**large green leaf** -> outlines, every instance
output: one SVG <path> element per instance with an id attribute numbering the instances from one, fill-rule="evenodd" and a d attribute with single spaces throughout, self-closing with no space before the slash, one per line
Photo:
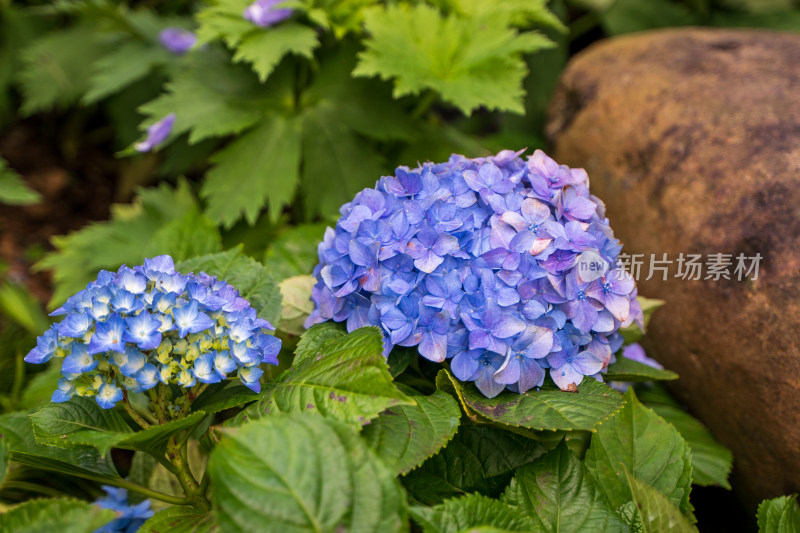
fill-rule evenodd
<path id="1" fill-rule="evenodd" d="M 144 523 L 138 530 L 138 533 L 214 533 L 220 530 L 215 518 L 211 512 L 201 513 L 191 507 L 173 506 L 164 509 L 158 512 Z"/>
<path id="2" fill-rule="evenodd" d="M 541 34 L 531 32 L 519 33 L 509 26 L 510 14 L 501 10 L 492 10 L 473 16 L 443 15 L 436 9 L 424 4 L 413 6 L 392 6 L 368 11 L 365 16 L 365 27 L 371 37 L 367 42 L 367 50 L 359 56 L 359 63 L 353 73 L 358 76 L 379 76 L 385 80 L 394 79 L 394 94 L 396 98 L 430 89 L 439 93 L 445 101 L 453 104 L 468 115 L 478 107 L 520 113 L 524 113 L 522 80 L 528 73 L 521 54 L 550 47 L 554 44 Z"/>
<path id="3" fill-rule="evenodd" d="M 800 531 L 800 506 L 798 506 L 798 496 L 795 494 L 790 496 L 784 496 L 764 501 L 759 505 L 757 513 L 757 519 L 760 533 L 790 533 Z"/>
<path id="4" fill-rule="evenodd" d="M 180 261 L 202 255 L 216 253 L 222 251 L 221 237 L 217 228 L 211 220 L 204 216 L 197 207 L 193 207 L 182 216 L 165 223 L 153 236 L 149 247 L 154 250 L 168 250 L 175 261 Z"/>
<path id="5" fill-rule="evenodd" d="M 733 456 L 730 450 L 718 443 L 711 433 L 700 421 L 681 409 L 673 406 L 655 403 L 657 404 L 645 404 L 677 429 L 690 447 L 692 459 L 692 482 L 697 485 L 706 486 L 717 485 L 730 490 L 731 487 L 728 478 L 732 468 Z"/>
<path id="6" fill-rule="evenodd" d="M 290 22 L 266 29 L 258 28 L 244 35 L 236 48 L 233 60 L 251 63 L 253 68 L 258 75 L 261 81 L 265 81 L 273 71 L 282 58 L 290 53 L 312 59 L 313 51 L 319 44 L 317 33 L 313 28 L 300 24 Z"/>
<path id="7" fill-rule="evenodd" d="M 43 499 L 29 501 L 13 507 L 0 515 L 0 530 L 4 533 L 51 533 L 55 531 L 62 533 L 90 533 L 114 519 L 114 512 L 83 501 L 63 499 Z"/>
<path id="8" fill-rule="evenodd" d="M 631 492 L 623 472 L 626 467 L 636 479 L 663 492 L 673 504 L 686 514 L 690 513 L 689 495 L 691 488 L 691 454 L 688 446 L 678 431 L 650 409 L 642 406 L 631 388 L 626 395 L 626 405 L 609 419 L 598 426 L 586 455 L 585 462 L 595 480 L 615 509 L 631 500 Z"/>
<path id="9" fill-rule="evenodd" d="M 429 396 L 424 396 L 417 394 L 409 394 L 415 402 L 415 406 L 399 406 L 385 410 L 379 417 L 364 428 L 362 435 L 386 465 L 398 473 L 403 474 L 418 466 L 444 446 L 456 433 L 459 423 L 461 413 L 457 402 L 449 395 L 440 390 Z"/>
<path id="10" fill-rule="evenodd" d="M 562 441 L 556 448 L 538 459 L 533 463 L 520 467 L 504 495 L 504 501 L 509 504 L 518 507 L 535 520 L 543 531 L 558 533 L 565 532 L 599 531 L 608 532 L 618 531 L 623 532 L 628 529 L 616 513 L 609 507 L 602 494 L 596 487 L 585 467 Z"/>
<path id="11" fill-rule="evenodd" d="M 641 521 L 642 533 L 696 533 L 697 530 L 673 503 L 661 492 L 634 477 L 627 469 L 623 467 L 625 477 L 623 481 L 629 485 L 629 491 L 638 512 L 638 517 Z"/>
<path id="12" fill-rule="evenodd" d="M 96 447 L 103 456 L 113 447 L 146 451 L 155 455 L 163 455 L 169 438 L 179 432 L 192 429 L 200 423 L 205 416 L 205 412 L 197 411 L 186 417 L 160 425 L 155 425 L 148 429 L 135 432 L 128 426 L 118 411 L 101 409 L 93 399 L 75 397 L 67 402 L 48 405 L 31 415 L 34 433 L 38 442 L 54 446 L 90 445 Z"/>
<path id="13" fill-rule="evenodd" d="M 11 460 L 31 467 L 59 472 L 100 481 L 112 482 L 121 479 L 110 458 L 101 456 L 93 446 L 84 446 L 78 445 L 67 448 L 57 447 L 38 443 L 35 439 L 31 420 L 26 413 L 11 413 L 0 417 L 0 439 L 4 440 Z"/>
<path id="14" fill-rule="evenodd" d="M 214 489 L 212 496 L 220 526 L 227 532 L 250 531 L 287 533 L 305 531 L 323 532 L 346 531 L 367 533 L 401 531 L 407 527 L 405 497 L 392 472 L 381 463 L 352 427 L 337 421 L 309 414 L 271 416 L 228 431 L 212 454 L 208 467 Z"/>
<path id="15" fill-rule="evenodd" d="M 243 216 L 250 224 L 254 224 L 264 206 L 268 206 L 271 219 L 277 220 L 283 206 L 292 200 L 299 180 L 301 145 L 301 122 L 295 118 L 276 114 L 269 114 L 254 128 L 236 139 L 212 156 L 211 161 L 216 164 L 207 174 L 201 195 L 208 200 L 207 214 L 212 220 L 229 227 Z"/>
<path id="16" fill-rule="evenodd" d="M 267 385 L 258 402 L 248 407 L 236 420 L 254 419 L 278 412 L 314 412 L 354 424 L 362 425 L 377 417 L 379 413 L 392 406 L 415 405 L 413 400 L 398 390 L 394 384 L 382 353 L 383 347 L 382 334 L 374 326 L 359 329 L 345 336 L 325 341 L 319 349 L 319 355 L 313 358 L 304 358 L 279 376 L 276 381 Z"/>
<path id="17" fill-rule="evenodd" d="M 19 205 L 28 205 L 37 203 L 41 201 L 41 195 L 32 189 L 25 183 L 20 175 L 8 166 L 5 160 L 0 157 L 0 203 Z"/>
<path id="18" fill-rule="evenodd" d="M 488 527 L 490 531 L 517 532 L 523 532 L 527 533 L 538 531 L 532 519 L 520 513 L 518 509 L 499 501 L 476 494 L 448 500 L 441 504 L 434 507 L 411 507 L 410 512 L 415 522 L 419 523 L 425 533 L 455 533 L 479 530 L 484 532 Z"/>
<path id="19" fill-rule="evenodd" d="M 607 418 L 623 404 L 623 399 L 618 393 L 604 384 L 592 379 L 584 379 L 578 388 L 577 393 L 566 392 L 553 388 L 519 394 L 507 391 L 494 398 L 486 398 L 473 384 L 460 382 L 446 370 L 441 370 L 437 377 L 437 387 L 444 390 L 451 390 L 455 392 L 468 415 L 476 417 L 481 421 L 538 430 L 592 430 L 598 423 Z"/>
<path id="20" fill-rule="evenodd" d="M 265 267 L 257 261 L 243 254 L 241 246 L 224 252 L 198 257 L 181 262 L 176 266 L 176 270 L 186 273 L 191 271 L 197 273 L 203 271 L 227 282 L 238 290 L 241 296 L 249 301 L 251 306 L 257 311 L 259 317 L 266 319 L 274 325 L 278 323 L 281 307 L 281 298 L 279 290 L 276 284 Z"/>
<path id="21" fill-rule="evenodd" d="M 245 67 L 231 64 L 228 56 L 217 50 L 212 50 L 192 56 L 190 67 L 173 78 L 166 86 L 166 91 L 157 98 L 141 106 L 138 110 L 149 117 L 142 125 L 147 126 L 173 112 L 176 116 L 171 134 L 173 138 L 189 131 L 188 142 L 194 144 L 209 138 L 241 133 L 256 124 L 262 118 L 268 100 L 253 73 Z"/>
<path id="22" fill-rule="evenodd" d="M 616 381 L 635 382 L 648 381 L 671 380 L 678 379 L 678 374 L 668 370 L 655 368 L 643 363 L 622 356 L 618 356 L 616 362 L 607 367 L 607 371 L 604 375 L 604 379 L 608 381 Z"/>
<path id="23" fill-rule="evenodd" d="M 478 492 L 491 497 L 499 496 L 507 486 L 517 468 L 534 461 L 546 451 L 537 441 L 495 427 L 470 425 L 461 426 L 453 439 L 437 454 L 423 463 L 420 467 L 408 473 L 403 479 L 404 484 L 418 502 L 430 505 L 437 504 L 448 498 L 472 492 Z"/>

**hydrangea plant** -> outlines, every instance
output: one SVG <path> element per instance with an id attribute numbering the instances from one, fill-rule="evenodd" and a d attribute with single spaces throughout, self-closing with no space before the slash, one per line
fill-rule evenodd
<path id="1" fill-rule="evenodd" d="M 438 363 L 449 359 L 452 371 L 461 381 L 473 381 L 485 396 L 494 397 L 505 388 L 521 393 L 543 384 L 546 368 L 560 389 L 572 389 L 587 375 L 599 379 L 624 341 L 618 329 L 636 322 L 644 327 L 634 279 L 616 264 L 622 245 L 614 237 L 601 200 L 590 194 L 586 171 L 560 165 L 539 150 L 524 161 L 520 152 L 503 151 L 493 157 L 470 159 L 455 154 L 445 164 L 426 163 L 415 169 L 401 167 L 342 206 L 336 227 L 327 229 L 314 273 L 317 281 L 312 294 L 315 308 L 306 325 L 328 320 L 345 321 L 349 331 L 367 325 L 378 325 L 384 333 L 386 353 L 394 346 L 417 346 L 421 356 Z"/>
<path id="2" fill-rule="evenodd" d="M 55 357 L 63 359 L 58 387 L 52 398 L 52 402 L 63 402 L 75 395 L 95 398 L 98 404 L 107 410 L 129 394 L 150 390 L 158 384 L 175 385 L 185 389 L 201 384 L 210 384 L 236 377 L 246 386 L 257 393 L 260 389 L 261 363 L 276 364 L 281 341 L 265 332 L 274 329 L 269 322 L 258 317 L 255 311 L 233 286 L 204 273 L 185 275 L 175 271 L 172 257 L 164 255 L 144 260 L 144 265 L 131 268 L 123 265 L 116 273 L 100 271 L 98 278 L 51 314 L 65 317 L 37 339 L 37 344 L 24 359 L 30 363 L 41 364 Z"/>

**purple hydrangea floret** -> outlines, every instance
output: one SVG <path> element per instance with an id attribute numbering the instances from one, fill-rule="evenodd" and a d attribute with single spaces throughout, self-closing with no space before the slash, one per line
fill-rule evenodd
<path id="1" fill-rule="evenodd" d="M 243 17 L 259 27 L 268 27 L 276 24 L 286 19 L 291 16 L 293 10 L 288 8 L 280 8 L 275 7 L 286 0 L 256 0 L 244 10 Z"/>
<path id="2" fill-rule="evenodd" d="M 53 358 L 63 358 L 58 386 L 52 397 L 53 402 L 63 402 L 75 395 L 94 398 L 101 407 L 110 408 L 123 398 L 123 390 L 134 393 L 150 389 L 161 383 L 188 388 L 200 383 L 209 384 L 236 377 L 251 390 L 260 392 L 261 363 L 276 364 L 281 341 L 266 331 L 275 329 L 268 321 L 258 317 L 256 312 L 234 287 L 205 273 L 185 275 L 175 271 L 172 257 L 164 255 L 145 260 L 143 265 L 130 268 L 123 265 L 116 273 L 100 271 L 98 278 L 51 314 L 63 318 L 42 335 L 24 360 L 30 363 L 43 363 Z"/>
<path id="3" fill-rule="evenodd" d="M 346 322 L 348 331 L 367 325 L 378 326 L 384 333 L 386 355 L 395 346 L 417 346 L 421 356 L 438 363 L 450 359 L 452 372 L 461 380 L 472 381 L 489 398 L 506 388 L 521 393 L 543 384 L 547 370 L 560 389 L 568 390 L 580 384 L 585 375 L 599 379 L 623 343 L 619 329 L 635 322 L 643 328 L 643 318 L 633 277 L 615 266 L 622 246 L 614 237 L 602 201 L 590 194 L 586 171 L 560 165 L 539 150 L 524 161 L 520 152 L 504 151 L 492 157 L 469 159 L 456 154 L 442 164 L 426 163 L 415 169 L 400 166 L 393 176 L 382 177 L 374 188 L 361 190 L 353 201 L 342 206 L 336 228 L 328 228 L 318 249 L 319 263 L 313 271 L 317 281 L 311 293 L 315 307 L 305 326 L 328 320 Z"/>
<path id="4" fill-rule="evenodd" d="M 195 34 L 182 28 L 174 27 L 168 27 L 161 31 L 159 35 L 159 40 L 163 47 L 170 52 L 177 55 L 182 55 L 189 51 L 195 44 L 197 40 Z"/>
<path id="5" fill-rule="evenodd" d="M 154 123 L 147 128 L 147 135 L 145 140 L 134 145 L 135 150 L 142 153 L 149 152 L 165 141 L 171 132 L 176 118 L 176 114 L 172 113 Z"/>
<path id="6" fill-rule="evenodd" d="M 106 492 L 106 496 L 99 499 L 94 502 L 98 507 L 114 511 L 117 515 L 115 519 L 96 530 L 94 533 L 133 533 L 139 530 L 146 520 L 154 515 L 154 511 L 151 508 L 151 501 L 146 499 L 138 504 L 129 504 L 128 499 L 128 494 L 126 489 L 105 485 L 101 487 Z"/>

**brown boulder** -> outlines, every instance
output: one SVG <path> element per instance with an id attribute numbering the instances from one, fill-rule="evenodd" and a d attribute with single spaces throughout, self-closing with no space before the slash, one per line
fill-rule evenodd
<path id="1" fill-rule="evenodd" d="M 557 162 L 587 168 L 593 192 L 606 201 L 610 220 L 627 253 L 647 254 L 639 284 L 642 295 L 666 299 L 667 305 L 655 315 L 647 336 L 649 353 L 682 376 L 674 385 L 675 394 L 735 453 L 733 487 L 750 506 L 762 499 L 800 491 L 800 35 L 751 31 L 678 29 L 640 34 L 603 41 L 577 56 L 567 68 L 552 102 L 548 130 Z M 679 254 L 732 254 L 731 280 L 687 280 L 676 278 Z M 761 254 L 758 279 L 735 280 L 736 256 L 750 257 Z M 651 253 L 673 260 L 666 282 L 659 271 L 647 281 Z"/>

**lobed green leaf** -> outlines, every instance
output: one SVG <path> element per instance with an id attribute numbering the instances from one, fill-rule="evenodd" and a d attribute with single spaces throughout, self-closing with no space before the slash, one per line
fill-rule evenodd
<path id="1" fill-rule="evenodd" d="M 219 526 L 214 516 L 211 512 L 202 513 L 191 507 L 173 506 L 164 509 L 158 512 L 144 523 L 138 530 L 138 533 L 215 533 L 220 530 Z"/>
<path id="2" fill-rule="evenodd" d="M 689 533 L 698 531 L 673 503 L 663 493 L 641 481 L 629 472 L 627 468 L 623 467 L 624 473 L 632 499 L 637 509 L 643 533 Z"/>

